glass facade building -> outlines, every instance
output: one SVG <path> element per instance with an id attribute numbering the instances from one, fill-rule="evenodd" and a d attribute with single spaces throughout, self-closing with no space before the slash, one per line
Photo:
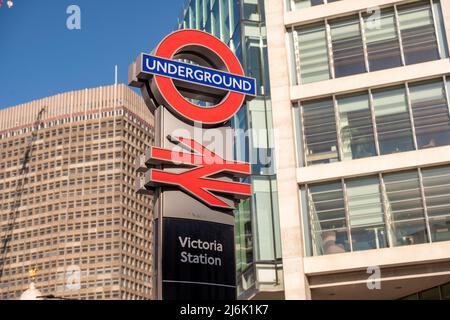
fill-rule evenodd
<path id="1" fill-rule="evenodd" d="M 214 35 L 228 45 L 240 60 L 246 75 L 255 78 L 257 82 L 258 95 L 255 99 L 246 103 L 232 120 L 232 127 L 236 130 L 235 159 L 252 163 L 252 174 L 251 181 L 253 192 L 253 197 L 240 203 L 236 212 L 236 239 L 238 295 L 241 299 L 254 296 L 268 286 L 273 290 L 282 291 L 281 262 L 281 251 L 276 174 L 275 170 L 272 114 L 267 53 L 264 0 L 191 0 L 186 2 L 177 28 L 195 29 L 204 31 Z"/>

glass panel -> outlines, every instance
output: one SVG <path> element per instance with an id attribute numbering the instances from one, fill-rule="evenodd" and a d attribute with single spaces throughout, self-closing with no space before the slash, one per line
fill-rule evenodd
<path id="1" fill-rule="evenodd" d="M 335 74 L 336 77 L 341 77 L 365 72 L 365 65 L 362 39 L 360 29 L 360 24 L 359 17 L 355 16 L 350 19 L 334 21 L 330 23 L 331 27 L 331 33 L 334 62 Z"/>
<path id="2" fill-rule="evenodd" d="M 385 185 L 388 201 L 386 204 L 388 213 L 392 222 L 397 221 L 424 218 L 424 210 L 420 187 L 419 177 L 416 171 L 405 172 L 392 174 L 385 174 L 383 177 Z"/>
<path id="3" fill-rule="evenodd" d="M 306 102 L 302 104 L 304 129 L 306 143 L 305 150 L 307 165 L 314 164 L 335 162 L 339 160 L 337 142 L 336 124 L 333 104 L 332 100 L 321 100 L 323 101 Z"/>
<path id="4" fill-rule="evenodd" d="M 450 145 L 450 118 L 445 89 L 443 81 L 438 81 L 410 86 L 410 91 L 413 115 L 417 141 L 419 149 L 423 149 L 428 148 L 446 145 Z"/>
<path id="5" fill-rule="evenodd" d="M 192 0 L 190 4 L 189 10 L 190 12 L 190 28 L 192 29 L 196 29 L 197 27 L 196 22 L 197 24 L 196 5 L 196 0 Z"/>
<path id="6" fill-rule="evenodd" d="M 341 97 L 337 98 L 340 117 L 340 124 L 339 128 L 342 141 L 343 156 L 344 160 L 350 160 L 368 157 L 376 155 L 372 117 L 367 93 L 357 95 Z"/>
<path id="7" fill-rule="evenodd" d="M 358 179 L 346 181 L 347 190 L 349 219 L 351 228 L 353 248 L 354 251 L 383 248 L 387 246 L 385 226 L 384 225 L 384 215 L 382 205 L 380 190 L 380 186 L 378 176 L 372 178 Z"/>
<path id="8" fill-rule="evenodd" d="M 427 234 L 425 222 L 424 220 L 415 220 L 413 221 L 407 221 L 394 223 L 392 226 L 392 232 L 394 240 L 394 246 L 400 246 L 427 243 L 428 239 Z"/>
<path id="9" fill-rule="evenodd" d="M 257 260 L 270 261 L 275 260 L 275 243 L 274 234 L 273 211 L 273 203 L 271 185 L 270 180 L 256 176 L 253 180 L 254 215 L 253 217 L 256 229 L 255 232 L 257 238 L 254 243 L 258 245 L 257 256 Z"/>
<path id="10" fill-rule="evenodd" d="M 448 56 L 448 44 L 447 44 L 445 28 L 444 19 L 442 12 L 440 1 L 441 0 L 434 0 L 434 9 L 438 34 L 439 43 L 442 51 L 441 54 L 441 58 L 447 58 Z"/>
<path id="11" fill-rule="evenodd" d="M 428 242 L 425 222 L 424 217 L 424 211 L 419 179 L 417 171 L 411 171 L 392 174 L 387 174 L 383 176 L 386 190 L 387 200 L 386 204 L 390 222 L 391 222 L 390 228 L 394 246 L 401 246 Z"/>
<path id="12" fill-rule="evenodd" d="M 422 170 L 423 182 L 428 215 L 431 216 L 450 216 L 450 167 L 438 167 L 440 168 L 424 169 Z"/>
<path id="13" fill-rule="evenodd" d="M 316 255 L 340 253 L 349 251 L 348 237 L 347 233 L 345 211 L 342 185 L 339 181 L 338 183 L 316 185 L 309 188 L 309 209 L 311 218 L 312 232 L 314 251 Z"/>
<path id="14" fill-rule="evenodd" d="M 295 6 L 295 10 L 309 7 L 319 5 L 324 3 L 323 0 L 294 0 Z"/>
<path id="15" fill-rule="evenodd" d="M 224 43 L 228 43 L 230 39 L 230 19 L 229 4 L 229 0 L 221 0 L 221 11 L 222 19 L 221 17 L 222 25 L 222 40 Z"/>
<path id="16" fill-rule="evenodd" d="M 330 79 L 328 54 L 325 28 L 324 24 L 319 24 L 317 25 L 297 28 L 296 30 L 298 34 L 300 63 L 301 83 L 308 83 Z"/>
<path id="17" fill-rule="evenodd" d="M 414 148 L 410 118 L 405 90 L 404 87 L 380 91 L 375 91 L 373 94 L 376 119 L 380 151 L 381 155 L 413 150 Z"/>
<path id="18" fill-rule="evenodd" d="M 234 35 L 235 29 L 236 31 L 237 26 L 240 22 L 240 9 L 239 0 L 230 0 L 231 2 L 231 15 L 230 24 L 231 28 L 230 30 L 230 34 Z"/>
<path id="19" fill-rule="evenodd" d="M 450 283 L 449 283 L 447 284 L 446 284 L 442 286 L 441 285 L 442 300 L 450 300 Z"/>
<path id="20" fill-rule="evenodd" d="M 219 0 L 216 0 L 213 6 L 212 11 L 212 34 L 216 37 L 220 39 L 221 38 L 220 25 L 220 9 Z"/>
<path id="21" fill-rule="evenodd" d="M 418 294 L 417 293 L 412 295 L 411 295 L 402 299 L 403 300 L 419 300 Z"/>
<path id="22" fill-rule="evenodd" d="M 430 220 L 430 227 L 431 237 L 433 242 L 448 241 L 450 240 L 450 216 L 447 217 L 438 219 L 434 218 Z"/>
<path id="23" fill-rule="evenodd" d="M 440 300 L 440 288 L 438 287 L 437 287 L 421 292 L 419 295 L 421 300 Z"/>
<path id="24" fill-rule="evenodd" d="M 235 232 L 236 238 L 236 245 L 237 267 L 237 272 L 243 272 L 253 261 L 253 243 L 251 222 L 250 211 L 250 200 L 240 201 L 238 208 L 235 213 L 236 217 L 236 228 Z"/>
<path id="25" fill-rule="evenodd" d="M 400 46 L 395 21 L 395 15 L 393 10 L 390 10 L 382 12 L 380 17 L 375 20 L 372 15 L 365 15 L 364 20 L 364 24 L 366 37 L 370 71 L 373 71 L 402 66 Z"/>
<path id="26" fill-rule="evenodd" d="M 440 59 L 438 45 L 430 2 L 428 1 L 399 6 L 399 13 L 400 27 L 406 64 L 413 64 L 428 61 Z"/>

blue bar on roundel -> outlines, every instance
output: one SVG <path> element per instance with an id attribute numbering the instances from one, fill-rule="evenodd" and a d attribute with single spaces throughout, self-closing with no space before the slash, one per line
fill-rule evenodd
<path id="1" fill-rule="evenodd" d="M 142 63 L 142 71 L 148 73 L 197 84 L 240 93 L 251 96 L 256 96 L 256 79 L 237 75 L 213 69 L 158 57 L 153 55 L 143 54 Z"/>

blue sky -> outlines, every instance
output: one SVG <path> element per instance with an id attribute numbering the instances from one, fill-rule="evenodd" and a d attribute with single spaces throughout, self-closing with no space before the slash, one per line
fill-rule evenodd
<path id="1" fill-rule="evenodd" d="M 114 83 L 114 64 L 119 65 L 119 83 L 126 83 L 128 66 L 140 52 L 150 52 L 166 34 L 174 30 L 183 5 L 184 0 L 13 0 L 14 6 L 9 10 L 5 4 L 0 9 L 0 109 L 63 92 Z M 81 10 L 81 30 L 69 30 L 66 26 L 68 5 L 77 4 Z"/>

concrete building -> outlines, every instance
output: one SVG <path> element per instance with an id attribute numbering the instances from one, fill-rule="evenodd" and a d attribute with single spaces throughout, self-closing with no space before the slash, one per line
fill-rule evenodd
<path id="1" fill-rule="evenodd" d="M 7 247 L 0 284 L 0 299 L 18 299 L 33 281 L 33 289 L 44 295 L 67 299 L 150 299 L 152 295 L 152 210 L 151 196 L 136 196 L 134 160 L 153 142 L 153 118 L 142 99 L 125 85 L 114 85 L 60 94 L 18 106 L 0 110 L 0 237 L 2 249 L 10 227 L 12 231 Z M 24 175 L 19 174 L 29 143 L 33 150 L 28 154 L 29 162 Z M 34 125 L 38 112 L 45 107 L 41 123 L 37 129 Z M 19 189 L 20 180 L 23 186 Z"/>
<path id="2" fill-rule="evenodd" d="M 450 1 L 360 0 L 322 1 L 298 0 L 266 0 L 265 5 L 273 119 L 276 134 L 277 174 L 285 297 L 289 299 L 399 299 L 410 295 L 414 298 L 432 296 L 426 290 L 433 288 L 434 296 L 449 299 L 450 261 L 450 130 L 449 88 L 450 62 L 448 52 L 450 29 Z"/>

